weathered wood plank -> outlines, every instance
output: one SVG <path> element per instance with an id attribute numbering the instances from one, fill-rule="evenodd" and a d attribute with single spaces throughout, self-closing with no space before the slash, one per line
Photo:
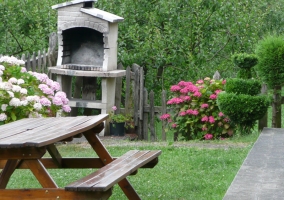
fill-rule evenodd
<path id="1" fill-rule="evenodd" d="M 82 199 L 87 200 L 104 200 L 109 199 L 112 193 L 112 189 L 109 190 L 105 192 L 80 192 L 68 191 L 59 188 L 55 189 L 50 188 L 48 189 L 43 189 L 0 189 L 1 199 L 6 200 L 13 200 L 17 199 L 26 200 L 34 199 L 47 200 L 53 199 L 68 200 L 74 199 L 78 200 Z"/>
<path id="2" fill-rule="evenodd" d="M 37 68 L 38 66 L 37 72 L 42 73 L 42 57 L 40 49 L 38 52 L 37 61 Z"/>
<path id="3" fill-rule="evenodd" d="M 8 160 L 3 170 L 1 171 L 0 176 L 0 189 L 5 189 L 11 176 L 15 170 L 18 164 L 18 160 Z"/>
<path id="4" fill-rule="evenodd" d="M 150 107 L 150 118 L 149 116 L 150 120 L 150 128 L 151 140 L 152 142 L 156 141 L 155 125 L 155 120 L 154 105 L 154 93 L 152 90 L 149 95 Z"/>
<path id="5" fill-rule="evenodd" d="M 38 160 L 24 160 L 21 162 L 23 162 L 27 165 L 39 182 L 43 188 L 58 188 L 57 184 L 55 182 L 51 177 L 48 172 L 44 167 L 42 163 Z"/>
<path id="6" fill-rule="evenodd" d="M 58 168 L 61 168 L 62 164 L 62 157 L 58 151 L 55 145 L 53 144 L 51 144 L 47 146 L 47 149 L 50 155 L 53 159 Z"/>
<path id="7" fill-rule="evenodd" d="M 84 191 L 88 190 L 97 191 L 104 191 L 109 189 L 115 184 L 129 175 L 147 163 L 156 158 L 161 154 L 161 151 L 144 151 L 132 150 L 115 160 L 93 173 L 65 187 L 65 189 L 70 190 Z"/>
<path id="8" fill-rule="evenodd" d="M 139 70 L 136 70 L 135 73 L 134 88 L 134 108 L 135 112 L 134 119 L 135 126 L 138 126 L 138 121 L 139 117 L 138 113 L 139 107 L 139 97 L 140 99 L 139 91 L 140 87 L 139 89 Z"/>
<path id="9" fill-rule="evenodd" d="M 32 71 L 35 72 L 37 71 L 36 67 L 37 65 L 36 60 L 36 56 L 35 52 L 33 52 L 32 59 L 31 58 L 32 64 Z"/>
<path id="10" fill-rule="evenodd" d="M 165 114 L 167 113 L 167 109 L 166 105 L 167 99 L 166 91 L 164 89 L 162 92 L 162 97 L 161 99 L 162 103 L 161 101 L 162 105 L 161 107 L 162 111 L 161 114 Z M 166 141 L 166 131 L 165 133 L 166 123 L 167 125 L 166 121 L 163 120 L 162 123 L 162 140 L 165 141 Z"/>
<path id="11" fill-rule="evenodd" d="M 148 117 L 149 115 L 144 112 L 143 117 L 143 139 L 147 141 L 148 141 L 148 128 L 149 126 L 148 121 Z M 146 88 L 144 88 L 144 107 L 147 106 L 148 106 L 148 92 Z"/>
<path id="12" fill-rule="evenodd" d="M 62 158 L 61 161 L 61 166 L 59 167 L 57 163 L 51 158 L 44 158 L 40 159 L 40 161 L 44 166 L 47 169 L 59 169 L 57 168 L 63 169 L 61 168 L 68 169 L 87 169 L 92 168 L 96 169 L 101 168 L 105 165 L 100 158 L 74 158 L 70 157 L 72 158 Z M 158 159 L 155 159 L 150 162 L 142 166 L 141 168 L 152 168 L 158 163 Z M 17 169 L 29 169 L 28 166 L 22 163 L 17 164 Z M 3 169 L 7 161 L 8 160 L 0 160 L 0 169 Z M 117 159 L 115 156 L 113 159 Z"/>
<path id="13" fill-rule="evenodd" d="M 100 127 L 96 127 L 96 129 L 91 131 L 84 132 L 84 135 L 86 139 L 87 139 L 89 143 L 96 152 L 97 154 L 104 163 L 106 165 L 112 162 L 113 160 L 112 156 L 109 153 L 101 142 L 97 135 L 94 135 L 97 137 L 93 137 L 94 133 L 97 133 L 101 131 L 101 129 Z M 129 199 L 140 199 L 139 195 L 137 193 L 127 179 L 126 178 L 122 180 L 118 183 L 118 184 L 124 193 L 128 198 Z"/>
<path id="14" fill-rule="evenodd" d="M 30 59 L 30 55 L 28 52 L 27 56 L 26 60 L 27 58 L 26 65 L 27 71 L 31 71 L 31 64 Z"/>
<path id="15" fill-rule="evenodd" d="M 101 123 L 107 119 L 108 115 L 106 114 L 100 114 L 102 115 L 90 116 L 91 117 L 83 116 L 73 117 L 71 121 L 71 117 L 60 117 L 55 120 L 49 121 L 53 119 L 48 118 L 44 118 L 40 126 L 35 123 L 29 123 L 30 126 L 26 128 L 23 132 L 17 132 L 21 134 L 14 135 L 15 130 L 12 130 L 6 134 L 10 134 L 10 136 L 6 138 L 0 140 L 0 147 L 3 148 L 9 147 L 9 148 L 13 147 L 24 146 L 35 146 L 39 147 L 48 145 L 53 143 L 76 135 L 80 133 L 93 128 Z M 13 123 L 14 125 L 21 124 L 21 120 Z M 40 119 L 34 118 L 33 119 L 34 122 L 36 122 Z M 42 134 L 41 130 L 45 130 L 45 134 Z M 6 125 L 3 125 L 4 129 Z"/>
<path id="16" fill-rule="evenodd" d="M 40 148 L 30 147 L 25 147 L 20 149 L 18 148 L 0 148 L 0 154 L 1 159 L 38 159 L 42 157 L 46 152 L 46 148 L 44 147 Z"/>

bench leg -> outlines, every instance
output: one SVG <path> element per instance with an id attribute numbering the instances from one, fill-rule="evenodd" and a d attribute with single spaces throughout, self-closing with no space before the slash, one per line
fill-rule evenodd
<path id="1" fill-rule="evenodd" d="M 106 165 L 112 162 L 114 160 L 113 159 L 110 154 L 105 147 L 101 142 L 96 133 L 98 133 L 102 130 L 100 125 L 97 129 L 90 130 L 84 133 L 85 138 L 87 139 L 89 143 L 92 147 L 103 162 Z M 118 184 L 128 199 L 135 200 L 139 200 L 141 199 L 128 180 L 126 178 L 118 182 Z"/>
<path id="2" fill-rule="evenodd" d="M 0 176 L 0 189 L 5 189 L 11 176 L 16 168 L 18 164 L 18 160 L 8 160 L 6 163 L 6 164 L 3 170 L 1 171 Z"/>

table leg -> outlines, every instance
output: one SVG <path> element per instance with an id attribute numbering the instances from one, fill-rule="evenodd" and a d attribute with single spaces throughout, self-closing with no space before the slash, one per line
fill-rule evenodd
<path id="1" fill-rule="evenodd" d="M 61 168 L 62 166 L 62 157 L 58 151 L 55 145 L 53 144 L 50 145 L 49 146 L 48 144 L 47 149 L 50 155 L 56 164 L 58 168 Z"/>
<path id="2" fill-rule="evenodd" d="M 23 162 L 27 165 L 39 182 L 43 188 L 58 188 L 57 184 L 54 181 L 51 177 L 48 172 L 43 165 L 39 160 L 24 160 Z"/>
<path id="3" fill-rule="evenodd" d="M 106 165 L 113 161 L 113 159 L 110 154 L 100 140 L 96 134 L 97 133 L 99 133 L 102 129 L 103 125 L 102 124 L 98 126 L 97 125 L 96 129 L 89 130 L 85 132 L 84 131 L 84 135 L 87 140 L 92 147 L 103 162 Z M 118 182 L 118 184 L 124 193 L 128 198 L 128 199 L 135 200 L 139 200 L 141 199 L 128 180 L 126 178 Z"/>
<path id="4" fill-rule="evenodd" d="M 0 177 L 0 189 L 5 189 L 11 176 L 15 170 L 18 164 L 18 160 L 8 160 L 4 168 L 1 172 Z"/>

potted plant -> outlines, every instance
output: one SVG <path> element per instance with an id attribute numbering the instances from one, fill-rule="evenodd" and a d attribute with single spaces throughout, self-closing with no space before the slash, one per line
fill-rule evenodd
<path id="1" fill-rule="evenodd" d="M 125 122 L 126 122 L 128 118 L 123 114 L 115 114 L 115 112 L 117 109 L 117 107 L 115 106 L 113 106 L 112 109 L 109 114 L 110 120 L 110 135 L 119 136 L 124 136 L 125 132 Z"/>

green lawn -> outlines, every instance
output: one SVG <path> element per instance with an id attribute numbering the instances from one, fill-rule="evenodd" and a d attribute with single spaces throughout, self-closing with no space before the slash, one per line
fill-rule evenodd
<path id="1" fill-rule="evenodd" d="M 219 141 L 196 141 L 172 143 L 161 142 L 153 143 L 143 142 L 143 145 L 135 142 L 126 142 L 128 146 L 108 146 L 107 148 L 113 156 L 119 156 L 132 149 L 147 149 L 151 150 L 158 149 L 162 150 L 162 154 L 159 158 L 159 163 L 154 169 L 140 169 L 137 175 L 128 177 L 130 181 L 142 199 L 149 200 L 163 199 L 168 200 L 186 200 L 190 199 L 205 200 L 221 200 L 250 149 L 258 136 L 258 132 L 252 135 Z M 61 188 L 69 183 L 92 172 L 92 169 L 80 170 L 48 170 Z M 30 188 L 41 187 L 27 170 L 18 170 L 13 175 L 8 185 L 8 188 Z M 57 146 L 63 156 L 93 156 L 94 152 L 86 145 L 76 145 L 72 144 L 64 145 L 62 144 Z M 122 200 L 127 199 L 121 191 L 119 187 L 115 186 L 111 200 Z"/>

